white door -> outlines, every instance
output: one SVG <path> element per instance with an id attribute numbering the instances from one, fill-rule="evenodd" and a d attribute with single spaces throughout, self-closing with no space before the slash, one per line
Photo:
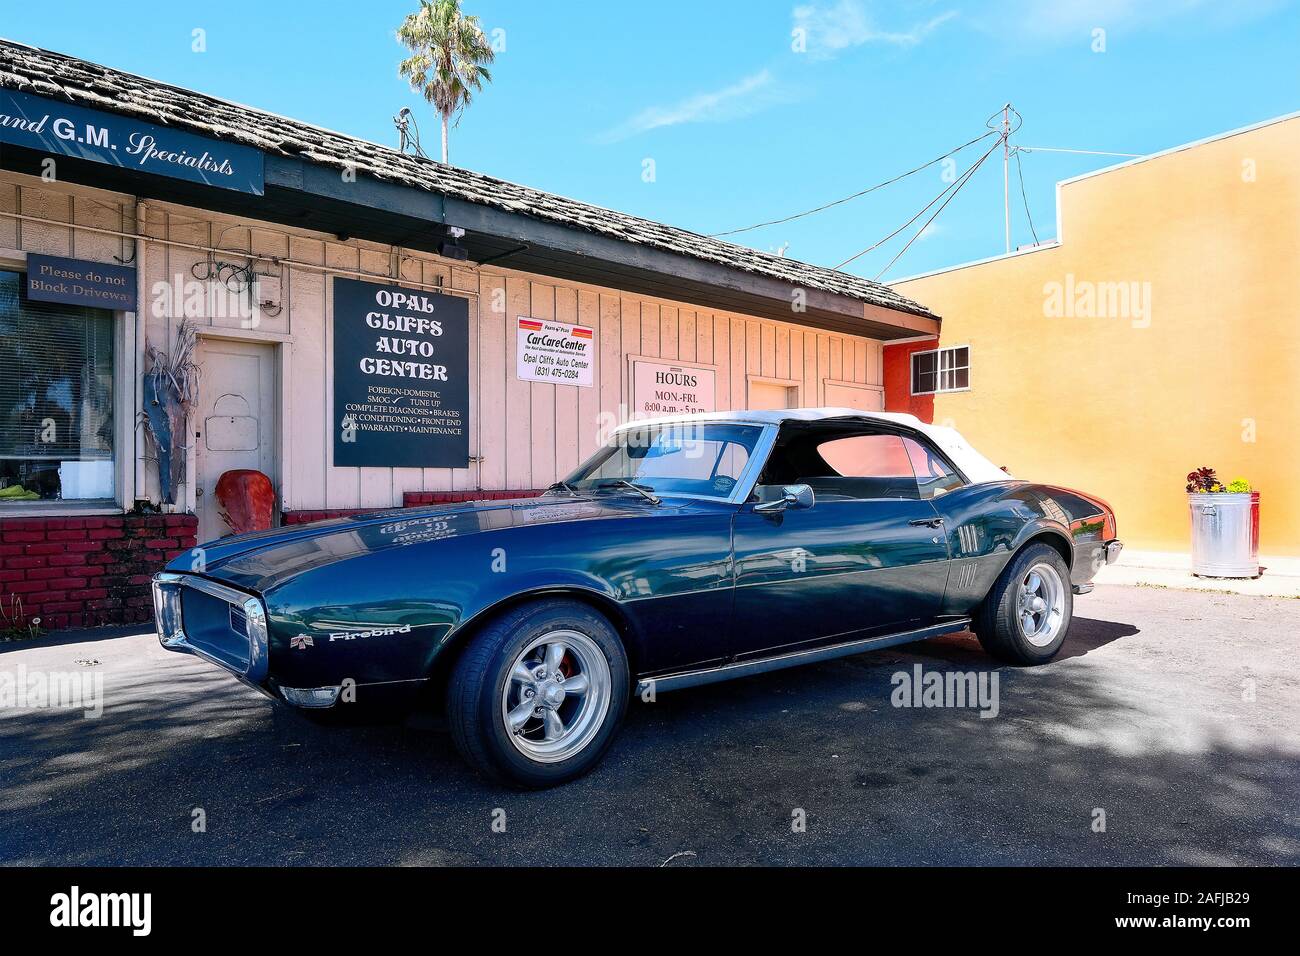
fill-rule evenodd
<path id="1" fill-rule="evenodd" d="M 266 474 L 276 486 L 278 500 L 278 474 L 275 456 L 276 428 L 276 345 L 202 338 L 197 352 L 201 369 L 199 410 L 195 419 L 196 485 L 199 542 L 207 541 L 233 533 L 218 513 L 215 486 L 223 473 L 236 469 L 256 469 Z"/>
<path id="2" fill-rule="evenodd" d="M 883 411 L 883 388 L 876 386 L 855 385 L 845 383 L 825 382 L 825 406 L 835 408 L 849 408 L 860 411 Z"/>

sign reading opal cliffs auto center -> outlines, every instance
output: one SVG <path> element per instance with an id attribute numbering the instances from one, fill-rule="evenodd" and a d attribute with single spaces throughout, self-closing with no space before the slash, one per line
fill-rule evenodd
<path id="1" fill-rule="evenodd" d="M 517 316 L 517 377 L 522 380 L 588 387 L 593 386 L 593 354 L 594 332 L 592 328 L 521 316 Z"/>
<path id="2" fill-rule="evenodd" d="M 468 303 L 462 297 L 335 277 L 333 300 L 333 444 L 335 466 L 448 467 L 468 467 L 469 338 Z"/>
<path id="3" fill-rule="evenodd" d="M 24 93 L 0 89 L 0 142 L 35 150 L 257 195 L 264 194 L 264 153 L 246 145 L 229 143 L 173 128 Z"/>

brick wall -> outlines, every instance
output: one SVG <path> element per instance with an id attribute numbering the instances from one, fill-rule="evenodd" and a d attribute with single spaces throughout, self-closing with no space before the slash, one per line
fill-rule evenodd
<path id="1" fill-rule="evenodd" d="M 152 618 L 152 600 L 148 586 L 150 577 L 174 556 L 196 545 L 197 519 L 192 515 L 125 515 L 65 517 L 0 518 L 0 607 L 12 621 L 18 598 L 25 621 L 38 616 L 44 630 L 142 622 Z"/>

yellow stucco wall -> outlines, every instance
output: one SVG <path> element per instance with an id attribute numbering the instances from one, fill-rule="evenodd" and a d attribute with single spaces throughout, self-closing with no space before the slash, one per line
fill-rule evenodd
<path id="1" fill-rule="evenodd" d="M 1210 465 L 1226 478 L 1245 477 L 1261 492 L 1261 553 L 1300 555 L 1300 166 L 1300 118 L 1289 118 L 1059 185 L 1059 245 L 897 283 L 896 289 L 943 315 L 942 345 L 971 345 L 971 390 L 936 396 L 934 421 L 954 424 L 981 451 L 1020 477 L 1061 483 L 1099 494 L 1116 508 L 1121 536 L 1131 548 L 1186 552 L 1189 534 L 1183 476 L 1195 466 Z M 1093 317 L 1049 314 L 1069 285 L 1085 297 L 1090 283 L 1128 283 L 1131 291 L 1149 289 L 1149 308 Z"/>

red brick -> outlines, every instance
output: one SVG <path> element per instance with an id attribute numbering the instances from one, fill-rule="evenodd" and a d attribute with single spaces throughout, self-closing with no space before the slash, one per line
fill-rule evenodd
<path id="1" fill-rule="evenodd" d="M 172 538 L 153 538 L 145 541 L 145 547 L 151 549 L 160 549 L 164 550 L 177 547 L 178 543 L 176 539 Z"/>
<path id="2" fill-rule="evenodd" d="M 21 569 L 14 569 L 12 570 L 0 570 L 0 582 L 9 582 L 25 580 L 27 572 Z"/>
<path id="3" fill-rule="evenodd" d="M 8 519 L 0 520 L 0 531 L 6 532 L 10 531 L 39 530 L 45 527 L 45 519 L 39 518 L 29 518 L 25 519 Z"/>
<path id="4" fill-rule="evenodd" d="M 81 529 L 71 529 L 67 530 L 55 530 L 48 532 L 47 537 L 48 541 L 67 541 L 86 540 L 88 536 L 89 532 Z"/>
<path id="5" fill-rule="evenodd" d="M 17 544 L 0 544 L 0 558 L 12 555 L 16 555 L 24 553 L 25 545 Z"/>
<path id="6" fill-rule="evenodd" d="M 74 541 L 65 543 L 64 550 L 69 553 L 84 553 L 95 552 L 103 550 L 104 542 L 94 541 Z"/>
<path id="7" fill-rule="evenodd" d="M 52 555 L 65 553 L 65 545 L 57 543 L 42 543 L 40 544 L 29 544 L 24 546 L 25 553 L 31 555 Z"/>
<path id="8" fill-rule="evenodd" d="M 47 566 L 48 559 L 43 556 L 26 556 L 22 557 L 11 557 L 5 560 L 6 567 L 10 569 L 24 569 L 42 567 Z"/>
<path id="9" fill-rule="evenodd" d="M 81 602 L 66 601 L 46 604 L 45 608 L 48 613 L 77 612 L 81 611 L 85 605 Z"/>
<path id="10" fill-rule="evenodd" d="M 125 533 L 121 528 L 104 528 L 102 529 L 94 529 L 85 531 L 86 537 L 92 540 L 116 539 L 124 537 Z"/>
<path id="11" fill-rule="evenodd" d="M 29 569 L 24 573 L 28 580 L 40 580 L 60 578 L 69 576 L 71 573 L 68 568 L 55 566 Z"/>
<path id="12" fill-rule="evenodd" d="M 108 594 L 108 590 L 101 588 L 89 588 L 68 592 L 68 598 L 74 600 L 95 600 L 107 598 Z"/>
<path id="13" fill-rule="evenodd" d="M 4 586 L 3 591 L 13 594 L 33 594 L 48 590 L 47 585 L 44 581 L 23 581 L 9 583 Z"/>
<path id="14" fill-rule="evenodd" d="M 6 531 L 2 533 L 4 543 L 32 543 L 45 542 L 47 539 L 46 533 L 37 531 Z"/>

